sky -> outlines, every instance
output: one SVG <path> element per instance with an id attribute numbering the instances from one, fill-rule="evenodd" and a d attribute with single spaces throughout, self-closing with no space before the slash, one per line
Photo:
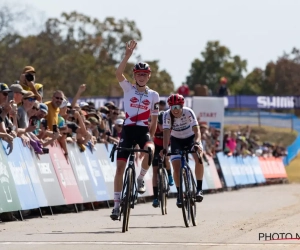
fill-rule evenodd
<path id="1" fill-rule="evenodd" d="M 165 69 L 171 76 L 176 88 L 184 82 L 194 59 L 201 58 L 200 53 L 205 49 L 207 41 L 218 40 L 223 45 L 229 48 L 232 55 L 238 55 L 248 62 L 248 73 L 256 67 L 264 68 L 269 61 L 274 61 L 285 52 L 291 52 L 293 47 L 300 47 L 300 34 L 299 29 L 300 17 L 299 13 L 300 7 L 300 1 L 296 0 L 195 0 L 153 0 L 149 1 L 125 0 L 53 0 L 49 1 L 43 0 L 18 0 L 18 5 L 26 5 L 31 11 L 39 13 L 40 21 L 44 21 L 49 17 L 59 17 L 62 12 L 76 11 L 103 20 L 107 17 L 114 17 L 118 19 L 127 19 L 135 21 L 142 34 L 142 39 L 138 44 L 137 53 L 141 55 L 142 60 L 159 60 L 160 69 Z"/>

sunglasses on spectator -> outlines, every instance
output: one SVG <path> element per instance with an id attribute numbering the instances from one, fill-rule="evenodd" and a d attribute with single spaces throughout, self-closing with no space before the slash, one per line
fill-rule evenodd
<path id="1" fill-rule="evenodd" d="M 1 92 L 4 96 L 8 96 L 8 92 Z"/>
<path id="2" fill-rule="evenodd" d="M 54 97 L 58 100 L 64 101 L 63 100 L 63 98 L 59 97 Z"/>
<path id="3" fill-rule="evenodd" d="M 29 101 L 32 102 L 36 101 L 36 99 L 31 97 L 27 98 L 24 98 L 24 99 Z"/>
<path id="4" fill-rule="evenodd" d="M 33 110 L 39 111 L 39 108 L 35 107 L 32 107 Z"/>
<path id="5" fill-rule="evenodd" d="M 119 113 L 117 112 L 113 112 L 113 115 L 119 115 Z"/>
<path id="6" fill-rule="evenodd" d="M 122 125 L 116 125 L 117 127 L 122 128 L 124 126 Z"/>
<path id="7" fill-rule="evenodd" d="M 182 109 L 182 106 L 180 105 L 173 105 L 172 107 L 171 105 L 171 110 L 172 110 L 179 109 L 177 110 Z"/>

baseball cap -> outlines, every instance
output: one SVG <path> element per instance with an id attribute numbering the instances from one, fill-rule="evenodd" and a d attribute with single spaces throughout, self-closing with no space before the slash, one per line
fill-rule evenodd
<path id="1" fill-rule="evenodd" d="M 31 91 L 26 91 L 28 92 L 23 95 L 23 99 L 24 99 L 32 97 L 36 97 L 36 95 Z"/>
<path id="2" fill-rule="evenodd" d="M 0 92 L 11 92 L 11 91 L 8 86 L 8 85 L 4 83 L 0 83 Z"/>
<path id="3" fill-rule="evenodd" d="M 97 125 L 99 121 L 94 117 L 89 117 L 88 120 L 90 123 L 97 123 Z"/>
<path id="4" fill-rule="evenodd" d="M 116 107 L 114 103 L 111 101 L 110 101 L 104 104 L 106 105 L 103 106 L 108 107 Z"/>
<path id="5" fill-rule="evenodd" d="M 70 104 L 67 100 L 63 100 L 62 105 L 61 103 L 60 108 L 65 108 L 63 107 L 71 106 L 71 102 Z"/>
<path id="6" fill-rule="evenodd" d="M 26 94 L 27 92 L 28 91 L 24 90 L 20 84 L 12 84 L 10 87 L 10 89 L 12 92 L 17 93 Z"/>
<path id="7" fill-rule="evenodd" d="M 34 67 L 30 66 L 25 66 L 22 73 L 24 74 L 25 73 L 30 73 L 28 72 L 36 73 Z"/>
<path id="8" fill-rule="evenodd" d="M 123 125 L 124 121 L 123 119 L 119 118 L 120 119 L 116 119 L 115 122 L 116 125 Z"/>
<path id="9" fill-rule="evenodd" d="M 46 104 L 42 103 L 39 104 L 39 109 L 45 113 L 48 114 L 48 106 Z"/>
<path id="10" fill-rule="evenodd" d="M 86 102 L 80 102 L 79 107 L 81 108 L 87 106 L 88 106 L 90 105 Z"/>
<path id="11" fill-rule="evenodd" d="M 99 120 L 100 119 L 99 115 L 95 112 L 87 112 L 86 116 L 89 117 L 93 117 Z"/>

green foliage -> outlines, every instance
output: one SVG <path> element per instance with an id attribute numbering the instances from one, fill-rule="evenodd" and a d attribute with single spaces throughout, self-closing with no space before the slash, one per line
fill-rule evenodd
<path id="1" fill-rule="evenodd" d="M 44 84 L 44 94 L 46 98 L 50 96 L 55 89 L 62 89 L 68 97 L 74 96 L 77 91 L 78 86 L 84 82 L 87 86 L 84 96 L 110 96 L 113 89 L 120 89 L 115 76 L 115 70 L 121 59 L 125 50 L 125 46 L 126 42 L 132 39 L 137 41 L 141 41 L 142 37 L 141 33 L 134 22 L 126 19 L 119 20 L 109 17 L 103 21 L 75 12 L 71 13 L 62 13 L 61 18 L 51 18 L 46 21 L 44 30 L 38 34 L 24 37 L 14 34 L 9 34 L 5 33 L 0 41 L 0 66 L 2 70 L 2 77 L 0 81 L 10 84 L 15 80 L 17 80 L 24 66 L 31 65 L 35 67 L 37 74 L 36 76 L 37 82 Z M 154 87 L 159 86 L 158 91 L 165 93 L 173 91 L 174 86 L 170 76 L 166 71 L 159 71 L 158 61 L 154 61 L 150 65 L 154 68 L 150 85 Z M 126 74 L 131 74 L 131 69 L 128 65 Z"/>
<path id="2" fill-rule="evenodd" d="M 201 54 L 202 58 L 200 59 L 195 59 L 192 63 L 190 71 L 190 74 L 187 78 L 187 84 L 192 90 L 195 84 L 207 85 L 214 93 L 219 85 L 220 78 L 224 76 L 228 79 L 230 85 L 234 85 L 239 83 L 243 78 L 243 72 L 246 72 L 246 68 L 247 64 L 246 60 L 242 60 L 239 56 L 231 56 L 231 52 L 227 47 L 223 46 L 217 41 L 209 41 L 205 49 Z"/>

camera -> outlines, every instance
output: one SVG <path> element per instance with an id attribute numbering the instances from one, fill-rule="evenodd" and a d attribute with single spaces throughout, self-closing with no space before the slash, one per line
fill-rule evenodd
<path id="1" fill-rule="evenodd" d="M 34 116 L 30 118 L 30 125 L 32 126 L 36 126 L 37 124 L 37 120 L 39 119 L 35 116 Z"/>
<path id="2" fill-rule="evenodd" d="M 57 127 L 57 125 L 53 125 L 53 132 L 57 133 L 58 132 Z"/>
<path id="3" fill-rule="evenodd" d="M 29 73 L 25 74 L 25 76 L 26 80 L 32 82 L 30 81 L 34 81 L 34 76 L 32 74 Z"/>
<path id="4" fill-rule="evenodd" d="M 74 109 L 68 109 L 66 113 L 69 115 L 74 115 L 75 111 Z"/>
<path id="5" fill-rule="evenodd" d="M 45 120 L 44 118 L 41 122 L 41 123 L 46 130 L 48 126 L 46 118 Z"/>
<path id="6" fill-rule="evenodd" d="M 49 149 L 47 148 L 42 148 L 42 150 L 44 154 L 48 154 L 49 153 Z"/>

